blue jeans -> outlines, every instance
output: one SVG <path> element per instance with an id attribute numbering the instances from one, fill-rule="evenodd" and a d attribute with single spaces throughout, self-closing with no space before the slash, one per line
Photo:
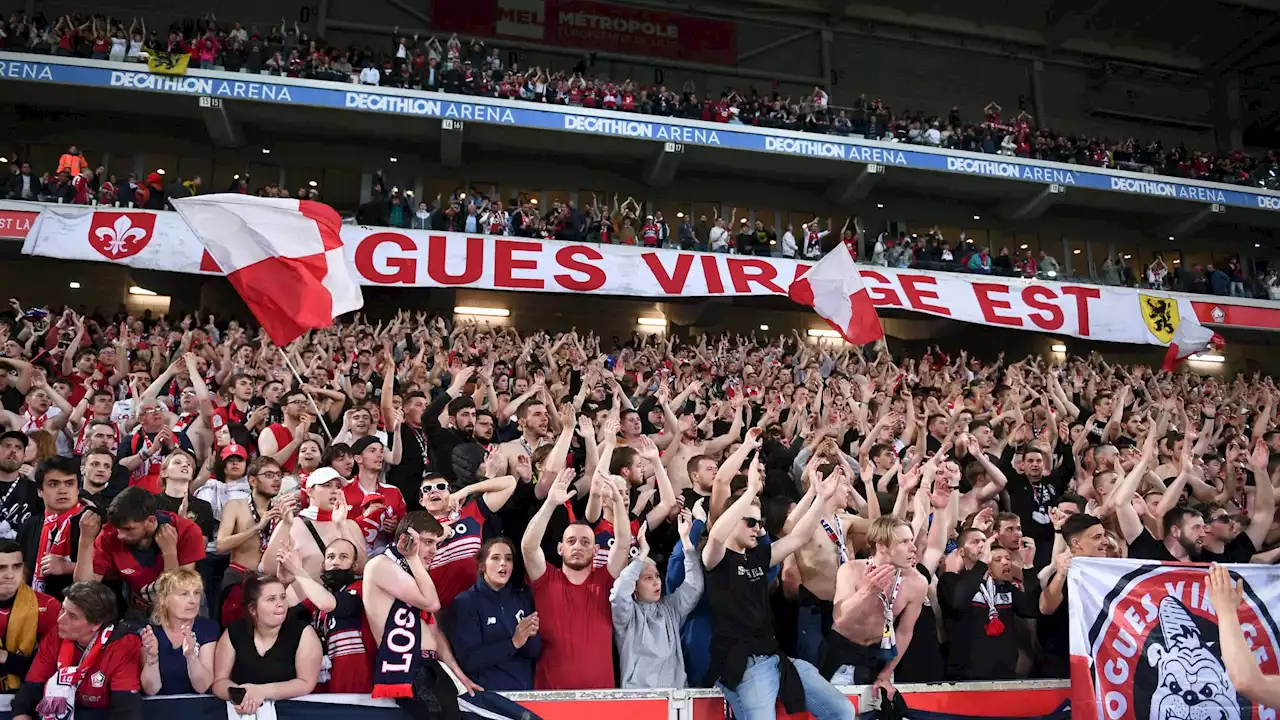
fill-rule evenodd
<path id="1" fill-rule="evenodd" d="M 814 665 L 818 663 L 821 643 L 826 629 L 830 627 L 829 621 L 824 628 L 822 607 L 818 605 L 801 601 L 798 610 L 796 636 L 796 657 Z"/>
<path id="2" fill-rule="evenodd" d="M 732 708 L 737 720 L 777 720 L 776 708 L 780 683 L 779 660 L 776 656 L 754 656 L 749 659 L 747 668 L 736 691 L 731 691 L 719 683 L 716 684 Z M 794 664 L 804 687 L 806 710 L 818 720 L 852 720 L 854 713 L 852 702 L 823 677 L 812 664 L 796 658 Z"/>

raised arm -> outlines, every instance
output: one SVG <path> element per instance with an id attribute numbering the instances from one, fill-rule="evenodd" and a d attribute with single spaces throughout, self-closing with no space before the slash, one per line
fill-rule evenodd
<path id="1" fill-rule="evenodd" d="M 550 488 L 542 505 L 529 521 L 521 541 L 521 552 L 528 580 L 532 583 L 540 579 L 546 570 L 546 560 L 541 545 L 549 521 L 556 507 L 568 501 L 572 495 L 569 485 L 574 472 L 567 468 L 562 470 L 551 484 Z"/>

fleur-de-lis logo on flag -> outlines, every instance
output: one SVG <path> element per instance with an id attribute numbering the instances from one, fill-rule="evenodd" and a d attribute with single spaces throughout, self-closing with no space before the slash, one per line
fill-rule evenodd
<path id="1" fill-rule="evenodd" d="M 89 232 L 89 243 L 98 252 L 109 260 L 120 260 L 137 254 L 149 244 L 154 231 L 155 217 L 154 213 L 95 212 Z"/>

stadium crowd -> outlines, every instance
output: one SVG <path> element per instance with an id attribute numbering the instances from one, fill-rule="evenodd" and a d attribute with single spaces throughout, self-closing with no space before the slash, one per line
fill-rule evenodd
<path id="1" fill-rule="evenodd" d="M 1068 663 L 1066 572 L 1075 556 L 1273 563 L 1280 554 L 1274 487 L 1280 456 L 1275 384 L 1262 376 L 1216 379 L 1109 363 L 1098 354 L 1059 361 L 946 354 L 935 346 L 906 358 L 881 349 L 806 343 L 800 336 L 613 337 L 504 328 L 404 311 L 379 321 L 355 315 L 280 349 L 238 320 L 91 314 L 24 306 L 15 299 L 1 319 L 0 592 L 3 668 L 16 719 L 50 715 L 72 703 L 137 719 L 140 695 L 210 692 L 250 715 L 263 703 L 321 691 L 394 696 L 415 719 L 478 711 L 522 717 L 500 691 L 716 686 L 740 719 L 773 718 L 775 699 L 821 718 L 851 718 L 852 705 L 833 685 L 1065 677 Z"/>
<path id="2" fill-rule="evenodd" d="M 1280 280 L 1273 268 L 1263 276 L 1246 272 L 1237 255 L 1229 254 L 1222 263 L 1181 267 L 1176 259 L 1170 267 L 1159 255 L 1141 267 L 1120 254 L 1105 256 L 1099 265 L 1066 269 L 1047 251 L 987 247 L 962 234 L 953 243 L 935 225 L 923 233 L 868 233 L 856 216 L 845 219 L 839 232 L 833 232 L 835 220 L 817 218 L 781 229 L 758 219 L 754 224 L 733 209 L 728 217 L 680 212 L 669 221 L 659 209 L 650 215 L 638 199 L 592 197 L 590 202 L 554 201 L 540 209 L 537 198 L 525 194 L 505 205 L 497 189 L 459 188 L 447 197 L 421 198 L 392 184 L 380 170 L 373 175 L 371 196 L 356 209 L 349 220 L 361 225 L 499 235 L 815 260 L 845 241 L 861 261 L 874 265 L 1097 283 L 1114 286 L 1153 288 L 1223 296 L 1280 299 Z M 9 176 L 0 187 L 6 199 L 162 210 L 172 209 L 169 198 L 189 197 L 205 190 L 201 176 L 171 179 L 156 171 L 141 180 L 132 172 L 122 181 L 103 166 L 92 168 L 79 148 L 73 145 L 60 157 L 56 171 L 37 174 L 28 161 L 15 157 L 9 163 Z M 293 191 L 272 183 L 251 189 L 249 174 L 236 175 L 225 191 L 286 198 L 321 199 L 318 189 L 303 187 Z"/>
<path id="3" fill-rule="evenodd" d="M 1219 154 L 1133 138 L 1117 139 L 1073 134 L 1035 125 L 1034 117 L 1024 111 L 1010 118 L 996 102 L 987 103 L 980 117 L 965 117 L 957 105 L 944 114 L 919 110 L 895 111 L 880 99 L 860 95 L 845 107 L 834 106 L 822 86 L 799 98 L 749 88 L 698 91 L 692 82 L 679 88 L 595 75 L 588 56 L 568 70 L 521 66 L 478 39 L 407 36 L 396 32 L 387 46 L 353 45 L 342 49 L 284 20 L 264 32 L 255 24 L 221 23 L 212 15 L 173 22 L 164 34 L 135 20 L 126 29 L 124 21 L 102 15 L 49 17 L 15 12 L 6 21 L 0 16 L 0 50 L 41 53 L 119 61 L 143 61 L 149 53 L 188 54 L 194 67 L 491 97 L 848 136 L 1144 172 L 1225 183 L 1280 187 L 1276 174 L 1280 161 L 1274 150 L 1258 158 L 1237 150 Z"/>

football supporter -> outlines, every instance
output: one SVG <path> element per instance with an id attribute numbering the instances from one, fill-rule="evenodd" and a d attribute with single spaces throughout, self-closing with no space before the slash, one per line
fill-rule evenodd
<path id="1" fill-rule="evenodd" d="M 142 692 L 147 695 L 170 695 L 208 692 L 213 682 L 214 653 L 219 631 L 217 623 L 209 618 L 199 616 L 204 589 L 199 573 L 181 568 L 163 573 L 155 582 L 155 604 L 150 623 L 140 631 L 143 661 L 141 678 Z"/>
<path id="2" fill-rule="evenodd" d="M 4 638 L 0 646 L 0 673 L 5 694 L 17 691 L 32 664 L 39 644 L 43 642 L 57 643 L 57 638 L 49 634 L 56 627 L 61 609 L 59 601 L 54 597 L 36 590 L 24 583 L 25 565 L 20 549 L 13 540 L 0 540 L 0 637 Z"/>
<path id="3" fill-rule="evenodd" d="M 57 622 L 57 636 L 48 636 L 42 644 L 12 702 L 13 717 L 28 720 L 38 717 L 67 716 L 75 710 L 109 710 L 112 716 L 124 720 L 138 720 L 142 717 L 141 696 L 141 643 L 138 635 L 119 625 L 112 624 L 116 616 L 116 598 L 111 590 L 98 582 L 77 582 L 66 590 Z"/>
<path id="4" fill-rule="evenodd" d="M 30 517 L 19 532 L 18 541 L 22 546 L 25 565 L 30 569 L 32 588 L 58 598 L 71 583 L 75 572 L 80 531 L 79 515 L 85 510 L 79 499 L 77 464 L 71 458 L 56 456 L 41 463 L 36 470 L 34 481 L 44 505 L 43 515 Z"/>
<path id="5" fill-rule="evenodd" d="M 514 544 L 504 536 L 486 540 L 479 555 L 480 578 L 473 587 L 455 597 L 448 634 L 459 664 L 468 675 L 491 692 L 531 691 L 534 686 L 534 666 L 541 651 L 540 620 L 527 589 L 513 587 L 512 576 L 515 565 Z"/>
<path id="6" fill-rule="evenodd" d="M 154 583 L 163 572 L 180 569 L 194 569 L 196 562 L 205 557 L 205 544 L 198 526 L 186 517 L 158 509 L 155 496 L 138 487 L 132 487 L 120 493 L 106 510 L 104 525 L 98 512 L 81 513 L 78 557 L 74 576 L 77 582 L 101 581 L 104 577 L 121 581 L 129 591 L 130 608 L 145 617 L 153 610 Z"/>
<path id="7" fill-rule="evenodd" d="M 309 623 L 291 614 L 285 585 L 277 578 L 255 574 L 245 579 L 243 597 L 246 615 L 227 628 L 217 642 L 214 658 L 212 693 L 230 704 L 240 715 L 255 715 L 264 703 L 300 697 L 314 691 L 321 666 L 322 650 L 318 637 Z"/>

